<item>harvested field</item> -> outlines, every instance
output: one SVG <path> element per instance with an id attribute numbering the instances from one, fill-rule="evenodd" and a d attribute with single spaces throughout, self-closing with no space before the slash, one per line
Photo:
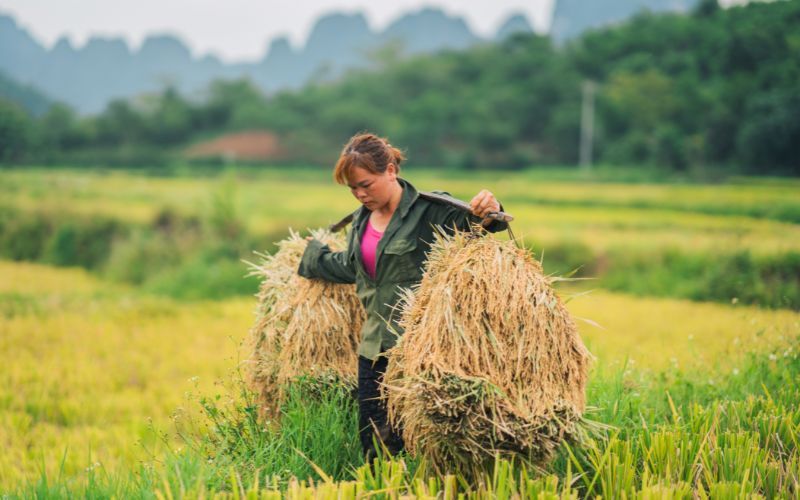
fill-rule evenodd
<path id="1" fill-rule="evenodd" d="M 268 131 L 247 131 L 223 135 L 214 139 L 193 145 L 185 151 L 185 156 L 190 159 L 198 159 L 209 158 L 222 159 L 226 161 L 281 161 L 285 156 L 286 151 L 282 148 L 278 136 Z"/>

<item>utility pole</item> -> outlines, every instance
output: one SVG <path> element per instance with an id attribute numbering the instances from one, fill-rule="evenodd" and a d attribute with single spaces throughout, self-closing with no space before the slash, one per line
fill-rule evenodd
<path id="1" fill-rule="evenodd" d="M 594 105 L 595 83 L 590 80 L 583 82 L 582 91 L 583 96 L 582 103 L 580 141 L 580 165 L 582 169 L 590 170 L 592 166 L 593 130 L 594 126 Z"/>

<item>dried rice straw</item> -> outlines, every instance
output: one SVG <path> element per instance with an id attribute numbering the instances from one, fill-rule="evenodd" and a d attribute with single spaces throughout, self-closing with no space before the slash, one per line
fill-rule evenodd
<path id="1" fill-rule="evenodd" d="M 390 360 L 382 389 L 393 422 L 400 425 L 408 451 L 424 455 L 439 471 L 456 468 L 464 473 L 484 471 L 496 456 L 517 457 L 534 466 L 548 461 L 561 441 L 582 435 L 580 420 L 585 407 L 585 389 L 591 355 L 579 337 L 576 326 L 542 270 L 541 264 L 526 249 L 518 248 L 514 242 L 479 236 L 477 226 L 473 233 L 437 234 L 431 249 L 421 283 L 404 294 L 401 304 L 403 336 L 389 354 Z"/>
<path id="2" fill-rule="evenodd" d="M 273 255 L 256 253 L 261 259 L 258 264 L 247 263 L 251 266 L 250 275 L 261 276 L 262 280 L 257 296 L 256 321 L 250 332 L 247 377 L 250 386 L 256 391 L 261 413 L 275 416 L 279 404 L 283 397 L 283 386 L 300 376 L 309 376 L 327 383 L 356 384 L 357 351 L 364 312 L 353 285 L 338 284 L 316 279 L 307 279 L 298 275 L 297 270 L 308 241 L 290 229 L 290 236 L 278 243 L 279 250 Z M 330 246 L 333 251 L 346 247 L 344 234 L 319 229 L 311 231 L 311 236 Z"/>

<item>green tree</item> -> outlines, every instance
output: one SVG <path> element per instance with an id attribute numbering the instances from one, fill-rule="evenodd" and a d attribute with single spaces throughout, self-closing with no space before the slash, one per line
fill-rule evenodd
<path id="1" fill-rule="evenodd" d="M 127 101 L 118 99 L 109 103 L 105 110 L 93 121 L 93 134 L 96 145 L 102 147 L 112 147 L 124 144 L 133 144 L 144 138 L 144 117 Z"/>
<path id="2" fill-rule="evenodd" d="M 756 96 L 749 102 L 737 140 L 737 148 L 740 156 L 751 171 L 757 171 L 766 165 L 771 166 L 795 175 L 800 175 L 800 85 L 794 89 L 776 90 Z"/>
<path id="3" fill-rule="evenodd" d="M 56 152 L 74 148 L 83 142 L 79 128 L 76 114 L 70 107 L 62 103 L 55 103 L 48 110 L 38 121 L 37 125 L 39 132 L 39 141 L 42 148 L 47 151 Z"/>
<path id="4" fill-rule="evenodd" d="M 184 99 L 174 87 L 169 87 L 155 99 L 153 112 L 146 119 L 149 139 L 156 144 L 163 146 L 182 143 L 188 139 L 193 132 L 193 118 L 190 104 Z"/>
<path id="5" fill-rule="evenodd" d="M 17 105 L 4 99 L 0 99 L 0 163 L 11 163 L 20 161 L 29 151 L 31 143 L 32 123 L 28 115 Z"/>

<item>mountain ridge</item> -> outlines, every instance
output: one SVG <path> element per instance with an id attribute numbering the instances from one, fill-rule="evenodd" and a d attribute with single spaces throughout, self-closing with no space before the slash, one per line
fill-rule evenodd
<path id="1" fill-rule="evenodd" d="M 399 41 L 406 55 L 465 48 L 486 41 L 473 33 L 463 18 L 452 16 L 437 8 L 426 7 L 400 16 L 381 31 L 374 31 L 363 13 L 332 12 L 318 18 L 302 47 L 293 47 L 284 36 L 276 36 L 269 41 L 261 59 L 227 64 L 211 53 L 194 56 L 188 44 L 177 35 L 166 33 L 155 33 L 147 36 L 136 50 L 120 37 L 92 35 L 82 47 L 77 47 L 64 35 L 48 50 L 10 15 L 0 13 L 0 71 L 21 85 L 38 88 L 42 93 L 68 104 L 84 114 L 96 113 L 103 110 L 110 100 L 161 90 L 166 85 L 172 85 L 188 95 L 202 93 L 211 81 L 222 78 L 249 78 L 265 93 L 300 87 L 313 79 L 334 79 L 350 68 L 364 68 L 373 63 L 370 54 L 377 48 L 393 41 Z"/>
<path id="2" fill-rule="evenodd" d="M 11 16 L 0 12 L 0 72 L 24 87 L 32 87 L 55 100 L 65 102 L 84 115 L 101 112 L 111 100 L 160 91 L 166 86 L 173 86 L 186 95 L 202 95 L 214 79 L 249 78 L 265 93 L 302 87 L 312 81 L 328 81 L 338 78 L 349 69 L 368 68 L 376 64 L 374 53 L 388 44 L 401 56 L 465 49 L 477 44 L 497 42 L 516 34 L 534 32 L 525 14 L 511 11 L 493 34 L 484 38 L 475 34 L 464 19 L 434 7 L 424 7 L 404 13 L 381 30 L 374 30 L 363 13 L 330 12 L 317 18 L 303 46 L 293 46 L 285 36 L 277 36 L 268 41 L 261 58 L 233 63 L 224 62 L 212 53 L 195 56 L 186 42 L 178 36 L 168 33 L 154 33 L 146 37 L 138 48 L 133 49 L 124 38 L 92 35 L 82 47 L 77 47 L 64 35 L 48 50 Z M 686 11 L 700 0 L 557 0 L 553 10 L 551 36 L 558 44 L 588 29 L 620 21 L 644 8 L 654 11 L 672 10 Z"/>

